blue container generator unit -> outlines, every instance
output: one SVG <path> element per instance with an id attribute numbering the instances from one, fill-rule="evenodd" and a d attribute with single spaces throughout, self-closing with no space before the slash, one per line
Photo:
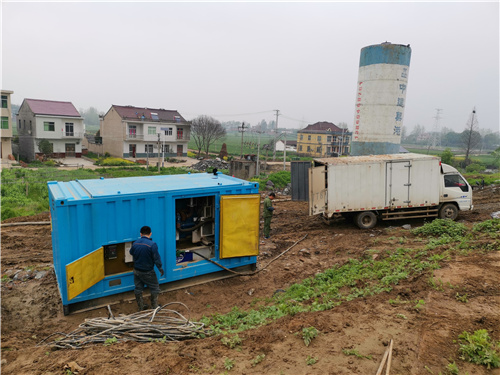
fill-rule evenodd
<path id="1" fill-rule="evenodd" d="M 49 197 L 52 226 L 52 240 L 54 267 L 65 315 L 81 310 L 100 307 L 120 300 L 133 299 L 133 259 L 129 252 L 133 242 L 140 237 L 140 227 L 148 225 L 152 230 L 152 239 L 157 243 L 165 274 L 161 277 L 156 269 L 162 292 L 231 276 L 233 271 L 243 272 L 255 269 L 259 247 L 259 225 L 260 197 L 257 184 L 221 174 L 195 173 L 191 174 L 107 179 L 78 180 L 67 182 L 48 182 Z"/>

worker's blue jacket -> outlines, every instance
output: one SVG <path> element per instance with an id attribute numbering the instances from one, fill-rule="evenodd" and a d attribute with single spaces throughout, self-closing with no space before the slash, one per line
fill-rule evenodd
<path id="1" fill-rule="evenodd" d="M 159 270 L 162 270 L 162 264 L 160 256 L 158 250 L 157 244 L 148 237 L 142 236 L 140 239 L 134 242 L 130 250 L 130 253 L 133 257 L 134 264 L 134 268 L 139 271 L 145 272 L 153 270 L 155 263 Z"/>

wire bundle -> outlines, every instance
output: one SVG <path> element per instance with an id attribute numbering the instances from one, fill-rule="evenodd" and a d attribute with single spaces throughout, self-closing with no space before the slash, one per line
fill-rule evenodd
<path id="1" fill-rule="evenodd" d="M 57 332 L 42 340 L 38 345 L 47 345 L 62 349 L 76 349 L 88 344 L 108 344 L 128 341 L 145 342 L 155 342 L 178 341 L 206 336 L 210 334 L 209 330 L 205 328 L 203 323 L 191 321 L 177 311 L 165 308 L 170 305 L 177 304 L 184 306 L 189 311 L 186 305 L 180 302 L 172 302 L 159 307 L 154 310 L 147 310 L 127 315 L 114 316 L 108 305 L 109 316 L 105 318 L 97 318 L 87 319 L 74 331 L 68 334 Z M 47 339 L 55 337 L 51 342 Z"/>

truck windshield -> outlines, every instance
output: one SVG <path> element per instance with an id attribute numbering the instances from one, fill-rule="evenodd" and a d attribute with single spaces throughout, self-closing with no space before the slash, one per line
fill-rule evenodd
<path id="1" fill-rule="evenodd" d="M 445 175 L 444 177 L 445 187 L 456 187 L 460 188 L 463 192 L 468 192 L 469 190 L 468 184 L 466 182 L 460 175 L 456 174 L 452 174 L 450 175 Z"/>

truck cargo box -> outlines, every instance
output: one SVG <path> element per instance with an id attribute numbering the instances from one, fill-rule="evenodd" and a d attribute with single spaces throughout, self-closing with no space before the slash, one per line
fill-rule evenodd
<path id="1" fill-rule="evenodd" d="M 329 217 L 337 213 L 394 209 L 434 206 L 439 205 L 440 159 L 434 156 L 408 153 L 403 154 L 378 155 L 314 159 L 313 166 L 310 171 L 309 195 L 309 209 L 311 215 L 322 213 Z"/>

